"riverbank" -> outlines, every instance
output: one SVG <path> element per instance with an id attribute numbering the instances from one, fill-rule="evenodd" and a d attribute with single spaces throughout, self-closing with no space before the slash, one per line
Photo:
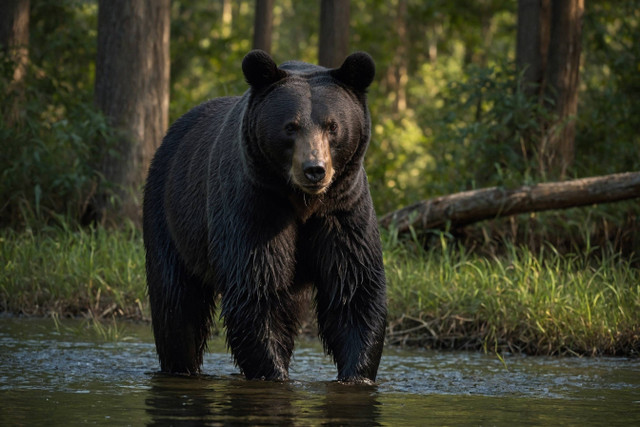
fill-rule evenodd
<path id="1" fill-rule="evenodd" d="M 590 249 L 581 254 L 561 254 L 550 245 L 535 253 L 526 248 L 512 246 L 499 256 L 484 256 L 467 252 L 462 248 L 449 248 L 444 237 L 438 247 L 427 252 L 410 242 L 401 242 L 391 233 L 383 233 L 383 241 L 389 300 L 388 343 L 440 348 L 551 355 L 612 355 L 635 356 L 640 352 L 640 270 L 629 261 L 611 251 Z M 93 230 L 62 227 L 36 231 L 2 231 L 0 237 L 0 312 L 40 316 L 84 316 L 93 320 L 120 318 L 148 320 L 149 314 L 145 288 L 144 253 L 140 232 L 133 227 L 111 230 L 99 227 Z"/>

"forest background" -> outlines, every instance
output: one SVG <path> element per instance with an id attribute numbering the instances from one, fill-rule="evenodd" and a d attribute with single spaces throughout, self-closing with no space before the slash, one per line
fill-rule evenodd
<path id="1" fill-rule="evenodd" d="M 518 31 L 542 17 L 519 15 L 527 1 L 350 0 L 347 16 L 348 51 L 365 50 L 376 59 L 377 75 L 368 95 L 374 131 L 365 163 L 376 208 L 379 216 L 422 199 L 488 186 L 510 187 L 547 181 L 640 170 L 640 14 L 639 0 L 587 2 L 576 24 L 580 28 L 576 112 L 559 118 L 553 90 L 540 92 L 525 66 L 518 65 Z M 136 213 L 123 209 L 125 198 L 139 207 L 142 181 L 126 187 L 110 178 L 103 164 L 122 162 L 122 132 L 101 106 L 97 75 L 100 69 L 98 0 L 12 0 L 29 6 L 27 58 L 21 66 L 6 48 L 2 52 L 0 139 L 3 153 L 0 159 L 0 216 L 4 269 L 2 288 L 2 311 L 43 312 L 52 308 L 59 297 L 45 281 L 46 270 L 34 267 L 33 256 L 19 251 L 26 232 L 42 252 L 47 246 L 41 238 L 55 228 L 50 256 L 70 236 L 85 236 L 92 257 L 97 243 L 122 225 L 122 216 L 132 220 L 120 237 L 137 245 L 123 264 L 130 277 L 125 282 L 143 281 Z M 569 272 L 575 265 L 625 275 L 621 282 L 625 293 L 625 320 L 607 320 L 599 326 L 614 344 L 608 352 L 636 352 L 640 342 L 637 314 L 640 305 L 637 249 L 640 245 L 639 205 L 633 201 L 558 212 L 524 215 L 441 233 L 416 234 L 400 248 L 392 229 L 385 237 L 387 259 L 402 253 L 403 266 L 398 266 L 398 282 L 405 284 L 409 265 L 419 266 L 421 287 L 441 273 L 427 271 L 430 260 L 425 247 L 449 257 L 448 247 L 463 244 L 457 263 L 465 266 L 469 252 L 481 247 L 482 256 L 507 256 L 500 266 L 516 265 L 521 244 L 537 255 L 546 248 L 557 268 Z M 194 106 L 212 97 L 242 94 L 247 88 L 240 69 L 241 58 L 255 45 L 256 2 L 252 1 L 164 0 L 170 17 L 170 67 L 168 125 Z M 293 59 L 317 63 L 323 47 L 321 2 L 280 0 L 269 3 L 272 25 L 269 50 L 278 63 Z M 426 307 L 408 308 L 415 293 L 405 291 L 405 305 L 397 308 L 396 325 L 415 327 L 433 340 L 457 324 L 464 329 L 472 318 L 480 332 L 470 343 L 498 342 L 497 333 L 474 305 L 456 311 L 437 328 L 427 321 L 447 311 L 438 296 L 430 312 Z M 100 315 L 126 312 L 113 289 L 122 276 L 107 279 L 101 272 L 95 284 L 78 279 L 87 290 L 81 304 L 100 306 Z M 570 150 L 553 152 L 546 149 L 548 141 L 568 127 L 575 127 Z M 550 336 L 542 326 L 533 339 L 500 338 L 499 342 L 519 346 Z M 577 0 L 541 0 L 540 5 L 584 3 Z M 36 308 L 24 289 L 36 287 Z M 548 45 L 555 46 L 559 32 L 550 31 Z M 123 297 L 140 305 L 141 295 Z M 486 286 L 495 289 L 487 268 Z M 603 289 L 588 298 L 603 299 Z M 601 284 L 605 289 L 612 279 L 604 277 Z M 464 331 L 449 340 L 459 342 Z M 78 271 L 85 259 L 78 254 Z M 590 344 L 585 344 L 578 352 L 587 352 Z M 483 280 L 467 278 L 472 285 Z"/>

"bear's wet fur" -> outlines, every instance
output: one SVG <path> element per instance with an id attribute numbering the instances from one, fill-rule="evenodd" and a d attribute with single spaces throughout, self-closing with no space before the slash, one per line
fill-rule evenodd
<path id="1" fill-rule="evenodd" d="M 386 288 L 380 240 L 363 162 L 370 137 L 370 118 L 366 102 L 366 91 L 375 76 L 375 64 L 368 54 L 360 52 L 348 56 L 341 67 L 333 70 L 292 60 L 278 67 L 267 53 L 256 50 L 246 55 L 241 66 L 250 88 L 243 96 L 217 98 L 204 103 L 186 113 L 172 125 L 152 161 L 144 193 L 143 220 L 148 290 L 156 345 L 162 372 L 186 374 L 199 374 L 216 304 L 220 303 L 228 344 L 237 365 L 248 379 L 286 380 L 304 303 L 304 291 L 312 286 L 320 338 L 337 365 L 339 381 L 375 382 L 383 346 L 386 316 Z"/>

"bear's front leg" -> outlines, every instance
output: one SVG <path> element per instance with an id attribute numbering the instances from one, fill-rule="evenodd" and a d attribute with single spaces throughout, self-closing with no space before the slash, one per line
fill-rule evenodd
<path id="1" fill-rule="evenodd" d="M 298 305 L 295 301 L 295 297 L 286 292 L 268 292 L 263 294 L 251 292 L 228 292 L 223 296 L 222 305 L 222 314 L 227 331 L 227 342 L 237 364 L 247 379 L 280 380 L 287 380 L 290 360 L 294 346 L 294 341 L 298 327 Z"/>
<path id="2" fill-rule="evenodd" d="M 288 380 L 288 368 L 299 324 L 299 296 L 293 289 L 293 284 L 295 261 L 295 228 L 281 224 L 278 232 L 264 233 L 260 227 L 245 226 L 242 230 L 247 234 L 233 240 L 229 239 L 225 240 L 226 255 L 221 258 L 227 262 L 219 267 L 226 274 L 222 291 L 221 312 L 227 332 L 227 342 L 237 364 L 247 379 Z M 278 224 L 273 219 L 270 224 Z"/>
<path id="3" fill-rule="evenodd" d="M 358 218 L 348 214 L 341 217 L 326 218 L 317 224 L 316 235 L 312 240 L 317 261 L 316 297 L 319 331 L 327 352 L 332 355 L 338 369 L 338 380 L 350 382 L 375 382 L 383 347 L 386 323 L 386 286 L 380 241 L 375 218 L 372 212 L 366 218 Z"/>

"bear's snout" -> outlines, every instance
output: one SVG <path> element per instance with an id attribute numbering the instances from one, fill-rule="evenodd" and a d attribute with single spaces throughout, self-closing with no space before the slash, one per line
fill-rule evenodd
<path id="1" fill-rule="evenodd" d="M 315 135 L 307 135 L 298 139 L 295 143 L 294 151 L 290 173 L 292 183 L 301 190 L 309 194 L 320 194 L 326 191 L 332 180 L 334 172 L 332 166 L 332 161 L 329 143 L 325 136 L 320 133 Z"/>

